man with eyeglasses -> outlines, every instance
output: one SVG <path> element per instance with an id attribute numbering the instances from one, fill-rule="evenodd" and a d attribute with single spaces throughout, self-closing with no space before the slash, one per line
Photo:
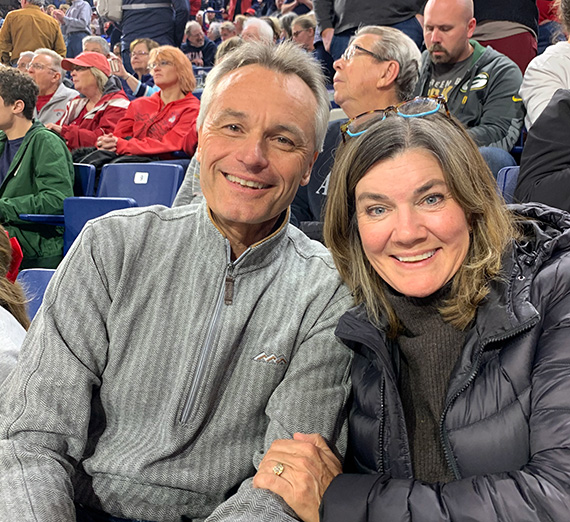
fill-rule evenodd
<path id="1" fill-rule="evenodd" d="M 366 26 L 359 29 L 340 59 L 334 62 L 334 100 L 350 119 L 372 110 L 381 109 L 398 104 L 412 97 L 418 76 L 418 72 L 421 59 L 420 51 L 412 40 L 402 32 L 394 28 L 377 26 Z M 313 168 L 309 185 L 300 187 L 292 204 L 292 222 L 311 237 L 320 240 L 322 236 L 322 214 L 328 191 L 329 182 L 335 151 L 341 138 L 340 126 L 347 120 L 341 119 L 330 122 L 323 152 L 317 159 Z"/>
<path id="2" fill-rule="evenodd" d="M 57 123 L 61 118 L 65 112 L 67 103 L 80 95 L 76 90 L 66 87 L 63 82 L 64 76 L 64 71 L 61 65 L 62 57 L 50 49 L 40 48 L 35 51 L 35 55 L 28 68 L 28 72 L 39 88 L 39 92 L 35 110 L 33 116 L 45 125 L 49 123 Z"/>
<path id="3" fill-rule="evenodd" d="M 484 47 L 471 38 L 476 25 L 472 0 L 428 0 L 424 12 L 424 40 L 427 48 L 424 52 L 420 78 L 416 90 L 417 95 L 440 95 L 446 98 L 450 112 L 468 128 L 468 132 L 480 148 L 485 159 L 496 176 L 501 167 L 516 164 L 509 152 L 518 140 L 523 124 L 524 110 L 522 100 L 518 94 L 522 81 L 522 75 L 517 65 L 508 58 L 490 47 Z"/>

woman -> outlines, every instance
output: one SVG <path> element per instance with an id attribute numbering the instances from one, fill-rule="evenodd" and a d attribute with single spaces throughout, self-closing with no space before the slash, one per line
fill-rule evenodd
<path id="1" fill-rule="evenodd" d="M 197 143 L 196 121 L 199 109 L 199 101 L 192 93 L 196 83 L 191 64 L 181 50 L 170 46 L 162 46 L 152 50 L 150 54 L 149 66 L 152 72 L 156 86 L 161 90 L 147 98 L 138 98 L 132 102 L 125 115 L 118 123 L 112 133 L 98 138 L 96 147 L 119 155 L 157 156 L 161 159 L 171 159 L 174 152 L 183 150 L 188 156 L 193 156 Z"/>
<path id="2" fill-rule="evenodd" d="M 150 96 L 159 89 L 154 84 L 152 75 L 148 66 L 151 50 L 156 48 L 160 45 L 153 40 L 146 38 L 140 38 L 134 40 L 130 45 L 130 54 L 131 66 L 135 73 L 134 75 L 129 73 L 125 68 L 122 61 L 117 55 L 110 58 L 110 63 L 115 75 L 121 79 L 124 90 L 130 100 L 139 97 Z"/>
<path id="3" fill-rule="evenodd" d="M 82 96 L 71 100 L 66 107 L 66 111 L 58 123 L 45 126 L 61 135 L 66 141 L 68 148 L 72 151 L 81 147 L 94 147 L 99 136 L 112 132 L 118 122 L 125 114 L 129 101 L 121 87 L 116 80 L 110 79 L 111 71 L 107 59 L 101 54 L 93 52 L 84 52 L 72 59 L 64 59 L 61 66 L 66 70 L 71 71 L 71 75 L 75 88 Z"/>
<path id="4" fill-rule="evenodd" d="M 324 235 L 341 275 L 353 292 L 356 306 L 342 317 L 336 333 L 355 354 L 352 369 L 353 399 L 349 419 L 349 447 L 343 475 L 338 460 L 318 435 L 294 435 L 294 440 L 276 441 L 262 462 L 253 484 L 279 493 L 305 522 L 319 520 L 330 521 L 523 521 L 567 520 L 570 503 L 570 333 L 570 216 L 560 211 L 536 204 L 508 210 L 496 192 L 494 181 L 477 148 L 460 125 L 438 111 L 441 102 L 423 99 L 400 107 L 402 118 L 393 112 L 359 118 L 347 125 L 346 143 L 338 153 L 330 181 Z"/>
<path id="5" fill-rule="evenodd" d="M 9 238 L 5 230 L 0 225 L 0 383 L 2 383 L 17 363 L 18 356 L 20 348 L 30 323 L 26 310 L 26 300 L 23 290 L 16 281 L 19 266 L 23 256 L 20 246 L 15 238 Z"/>

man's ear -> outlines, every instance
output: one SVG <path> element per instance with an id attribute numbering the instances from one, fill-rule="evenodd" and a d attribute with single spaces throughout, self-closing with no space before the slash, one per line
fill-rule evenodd
<path id="1" fill-rule="evenodd" d="M 472 38 L 473 35 L 475 30 L 476 24 L 476 20 L 475 18 L 471 18 L 468 23 L 468 31 L 467 35 L 469 39 Z"/>
<path id="2" fill-rule="evenodd" d="M 201 140 L 202 132 L 202 128 L 201 126 L 198 130 L 198 143 L 197 148 L 195 154 L 196 160 L 199 162 L 201 162 L 201 146 L 202 138 Z"/>
<path id="3" fill-rule="evenodd" d="M 16 100 L 14 104 L 12 106 L 12 112 L 15 114 L 20 114 L 24 111 L 25 107 L 25 105 L 23 101 L 21 100 Z"/>
<path id="4" fill-rule="evenodd" d="M 391 60 L 383 63 L 382 73 L 378 79 L 377 84 L 378 89 L 387 87 L 393 84 L 396 80 L 399 74 L 400 70 L 400 66 L 398 62 L 394 60 Z"/>
<path id="5" fill-rule="evenodd" d="M 300 181 L 300 185 L 303 186 L 307 185 L 309 182 L 312 169 L 315 162 L 318 156 L 319 152 L 315 150 L 312 160 L 309 164 L 307 168 L 307 170 L 303 175 Z"/>

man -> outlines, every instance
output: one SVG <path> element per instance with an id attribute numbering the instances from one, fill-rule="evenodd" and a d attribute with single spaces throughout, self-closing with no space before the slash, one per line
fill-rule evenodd
<path id="1" fill-rule="evenodd" d="M 101 511 L 120 518 L 154 521 L 292 521 L 283 501 L 266 490 L 253 490 L 251 476 L 274 438 L 291 438 L 294 432 L 319 432 L 336 447 L 344 418 L 342 411 L 348 394 L 349 353 L 333 335 L 338 318 L 352 302 L 325 249 L 288 225 L 288 208 L 299 184 L 305 184 L 325 133 L 329 101 L 319 67 L 291 43 L 273 47 L 250 42 L 233 51 L 209 74 L 198 121 L 204 204 L 172 208 L 149 207 L 107 216 L 88 224 L 56 273 L 21 353 L 20 364 L 3 385 L 0 412 L 0 520 L 26 520 L 41 512 L 42 521 L 71 522 L 105 518 Z"/>
<path id="2" fill-rule="evenodd" d="M 446 99 L 450 112 L 466 126 L 470 135 L 480 147 L 491 147 L 510 151 L 518 139 L 523 125 L 523 105 L 518 93 L 522 80 L 520 69 L 508 58 L 489 47 L 483 47 L 471 38 L 477 22 L 473 16 L 473 0 L 428 0 L 424 13 L 424 37 L 427 49 L 423 54 L 422 67 L 416 93 L 429 96 L 441 95 Z M 499 151 L 493 150 L 490 155 L 504 155 Z"/>
<path id="3" fill-rule="evenodd" d="M 20 54 L 17 62 L 16 67 L 20 72 L 27 74 L 28 72 L 28 68 L 34 56 L 34 51 L 25 51 Z"/>
<path id="4" fill-rule="evenodd" d="M 84 0 L 72 0 L 71 6 L 65 13 L 59 9 L 54 10 L 52 15 L 61 25 L 61 30 L 65 38 L 65 42 L 67 47 L 67 58 L 74 58 L 82 52 L 82 42 L 83 38 L 91 34 L 90 26 L 92 11 L 90 4 Z"/>
<path id="5" fill-rule="evenodd" d="M 168 0 L 150 3 L 146 0 L 122 0 L 122 15 L 121 26 L 122 30 L 121 45 L 123 62 L 128 72 L 133 73 L 130 62 L 130 45 L 133 40 L 141 38 L 148 38 L 155 41 L 161 45 L 171 45 L 180 48 L 184 35 L 185 24 L 188 20 L 190 7 L 187 0 Z"/>
<path id="6" fill-rule="evenodd" d="M 190 21 L 186 24 L 185 33 L 187 38 L 186 42 L 182 44 L 181 49 L 195 66 L 202 67 L 210 67 L 214 65 L 216 51 L 217 49 L 216 45 L 204 35 L 202 28 L 198 22 L 194 21 Z"/>
<path id="7" fill-rule="evenodd" d="M 246 41 L 262 41 L 268 44 L 274 44 L 273 35 L 273 31 L 270 25 L 265 21 L 255 17 L 251 17 L 245 22 L 243 30 L 241 34 L 241 38 Z"/>
<path id="8" fill-rule="evenodd" d="M 42 12 L 40 8 L 43 4 L 43 0 L 21 0 L 22 9 L 12 11 L 8 13 L 0 30 L 0 55 L 2 63 L 6 65 L 16 65 L 21 52 L 34 50 L 41 47 L 52 49 L 62 56 L 65 56 L 66 50 L 62 34 L 59 25 L 56 20 Z"/>
<path id="9" fill-rule="evenodd" d="M 73 195 L 73 166 L 70 154 L 61 138 L 33 119 L 38 89 L 31 77 L 11 69 L 1 68 L 0 73 L 0 137 L 0 221 L 19 242 L 24 254 L 22 268 L 40 267 L 55 268 L 61 260 L 63 247 L 62 231 L 54 227 L 34 224 L 21 220 L 19 215 L 24 213 L 43 214 L 63 214 L 63 200 Z M 0 517 L 9 521 L 10 517 Z"/>
<path id="10" fill-rule="evenodd" d="M 90 35 L 83 38 L 82 43 L 82 52 L 96 52 L 102 54 L 109 59 L 110 53 L 110 45 L 108 41 L 101 37 L 93 35 Z"/>
<path id="11" fill-rule="evenodd" d="M 334 99 L 348 117 L 352 118 L 372 110 L 389 107 L 411 98 L 417 80 L 421 56 L 416 44 L 402 32 L 394 28 L 375 26 L 366 26 L 358 30 L 344 55 L 334 63 L 336 72 L 334 78 Z M 304 230 L 310 237 L 321 239 L 323 214 L 335 151 L 341 138 L 340 125 L 347 120 L 342 119 L 330 123 L 323 151 L 314 165 L 309 184 L 299 188 L 292 206 L 292 223 Z"/>
<path id="12" fill-rule="evenodd" d="M 226 21 L 221 24 L 220 29 L 220 33 L 222 42 L 227 40 L 232 37 L 237 36 L 237 30 L 235 26 L 232 22 Z"/>
<path id="13" fill-rule="evenodd" d="M 36 50 L 35 55 L 28 69 L 28 72 L 39 88 L 39 93 L 36 106 L 34 112 L 34 117 L 45 125 L 58 122 L 65 112 L 67 103 L 80 95 L 76 90 L 66 87 L 63 83 L 64 71 L 61 65 L 62 59 L 57 53 L 48 49 L 41 48 Z"/>
<path id="14" fill-rule="evenodd" d="M 314 0 L 314 10 L 325 49 L 336 61 L 341 56 L 358 27 L 364 24 L 390 26 L 399 29 L 412 38 L 419 48 L 422 44 L 422 30 L 419 22 L 416 18 L 426 0 Z"/>

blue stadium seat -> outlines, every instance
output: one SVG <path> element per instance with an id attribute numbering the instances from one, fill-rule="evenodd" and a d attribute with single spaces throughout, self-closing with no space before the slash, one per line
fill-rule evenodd
<path id="1" fill-rule="evenodd" d="M 157 204 L 171 206 L 184 177 L 184 169 L 180 164 L 152 163 L 119 163 L 106 165 L 102 168 L 97 197 L 127 197 L 135 199 L 139 207 Z"/>
<path id="2" fill-rule="evenodd" d="M 42 302 L 45 291 L 55 271 L 54 269 L 35 268 L 22 270 L 17 276 L 17 280 L 22 286 L 28 299 L 27 308 L 30 319 L 33 319 L 37 312 Z"/>
<path id="3" fill-rule="evenodd" d="M 513 197 L 516 186 L 520 168 L 519 166 L 504 167 L 498 172 L 497 179 L 498 191 L 503 197 L 506 203 L 513 203 Z"/>
<path id="4" fill-rule="evenodd" d="M 94 188 L 96 173 L 96 169 L 94 165 L 77 163 L 74 163 L 75 178 L 74 185 L 74 196 L 94 196 Z"/>

